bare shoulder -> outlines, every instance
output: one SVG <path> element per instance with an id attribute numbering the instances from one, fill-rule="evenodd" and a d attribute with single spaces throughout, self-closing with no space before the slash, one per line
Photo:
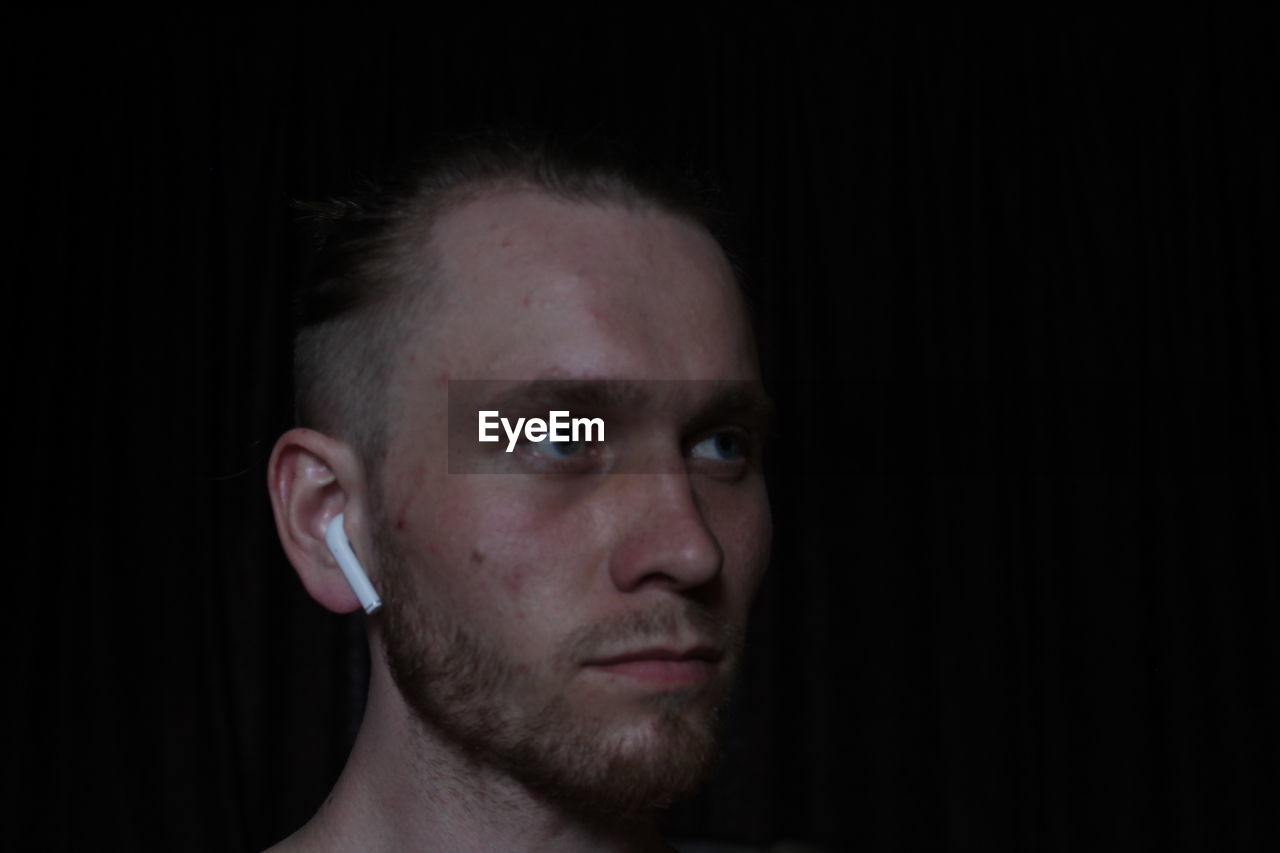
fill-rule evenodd
<path id="1" fill-rule="evenodd" d="M 289 836 L 269 848 L 263 853 L 324 853 L 338 850 L 330 838 L 321 833 L 313 831 L 311 824 L 307 824 Z"/>
<path id="2" fill-rule="evenodd" d="M 674 841 L 670 843 L 678 853 L 828 853 L 827 849 L 793 841 L 782 841 L 767 847 L 761 847 L 729 843 L 706 841 Z"/>
<path id="3" fill-rule="evenodd" d="M 263 853 L 295 853 L 295 851 L 301 851 L 314 848 L 309 848 L 297 840 L 298 833 L 295 833 L 266 849 Z"/>

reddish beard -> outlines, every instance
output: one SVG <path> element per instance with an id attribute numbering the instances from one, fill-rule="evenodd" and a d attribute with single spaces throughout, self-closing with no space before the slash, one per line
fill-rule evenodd
<path id="1" fill-rule="evenodd" d="M 497 645 L 442 608 L 429 606 L 396 543 L 376 524 L 383 604 L 380 627 L 386 663 L 398 690 L 429 736 L 446 744 L 467 764 L 502 771 L 534 793 L 579 813 L 640 816 L 696 791 L 709 775 L 719 751 L 719 714 L 727 699 L 740 651 L 742 632 L 704 606 L 689 600 L 675 600 L 665 609 L 629 613 L 624 617 L 590 623 L 569 633 L 544 665 L 522 668 Z M 609 711 L 588 707 L 576 678 L 585 662 L 605 651 L 667 641 L 677 635 L 694 635 L 725 651 L 713 677 L 697 688 L 660 691 L 607 704 Z"/>

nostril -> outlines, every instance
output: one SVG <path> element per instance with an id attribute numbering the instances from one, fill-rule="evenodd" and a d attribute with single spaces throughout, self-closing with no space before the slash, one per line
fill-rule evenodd
<path id="1" fill-rule="evenodd" d="M 723 560 L 723 549 L 696 506 L 684 477 L 680 491 L 663 490 L 663 501 L 633 515 L 634 520 L 614 548 L 610 569 L 615 586 L 625 591 L 632 591 L 643 585 L 657 583 L 675 589 L 687 589 L 707 584 L 720 573 Z"/>

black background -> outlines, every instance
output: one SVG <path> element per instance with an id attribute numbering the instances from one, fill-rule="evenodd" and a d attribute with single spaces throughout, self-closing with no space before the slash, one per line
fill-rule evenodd
<path id="1" fill-rule="evenodd" d="M 24 849 L 250 850 L 275 842 L 310 816 L 340 770 L 359 705 L 359 622 L 330 615 L 306 598 L 277 546 L 263 483 L 265 456 L 289 418 L 289 303 L 304 255 L 288 202 L 341 191 L 411 150 L 426 131 L 510 121 L 621 134 L 673 164 L 701 164 L 730 194 L 770 382 L 783 411 L 771 471 L 777 540 L 722 770 L 712 789 L 668 818 L 673 834 L 764 843 L 793 838 L 844 850 L 1263 850 L 1275 841 L 1280 601 L 1276 440 L 1277 33 L 1257 20 L 1219 16 L 1024 18 L 843 12 L 818 16 L 628 10 L 599 18 L 556 6 L 430 18 L 287 13 L 156 15 L 65 11 L 11 18 L 7 27 L 6 293 L 11 641 L 5 833 Z"/>

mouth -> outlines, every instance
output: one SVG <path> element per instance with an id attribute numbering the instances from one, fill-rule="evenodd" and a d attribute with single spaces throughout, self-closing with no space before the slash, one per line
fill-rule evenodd
<path id="1" fill-rule="evenodd" d="M 587 669 L 608 677 L 660 688 L 694 687 L 703 684 L 714 676 L 724 655 L 723 650 L 704 644 L 682 649 L 668 646 L 657 646 L 631 650 L 589 661 L 585 665 Z"/>

